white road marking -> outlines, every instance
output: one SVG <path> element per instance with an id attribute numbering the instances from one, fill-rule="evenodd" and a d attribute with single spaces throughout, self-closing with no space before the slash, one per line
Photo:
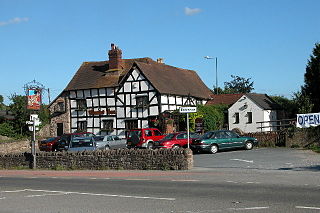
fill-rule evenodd
<path id="1" fill-rule="evenodd" d="M 247 210 L 256 210 L 269 209 L 269 207 L 267 206 L 265 207 L 253 207 L 239 208 L 228 208 L 228 210 L 240 211 Z"/>
<path id="2" fill-rule="evenodd" d="M 0 200 L 6 199 L 6 197 L 0 197 Z"/>
<path id="3" fill-rule="evenodd" d="M 233 183 L 237 184 L 239 182 L 231 181 L 225 181 L 229 183 Z"/>
<path id="4" fill-rule="evenodd" d="M 19 190 L 9 191 L 1 191 L 0 193 L 11 193 L 24 192 L 28 190 L 24 189 L 23 190 Z"/>
<path id="5" fill-rule="evenodd" d="M 89 178 L 92 180 L 96 180 L 98 178 Z"/>
<path id="6" fill-rule="evenodd" d="M 177 182 L 196 182 L 200 180 L 192 180 L 194 179 L 188 180 L 177 180 L 179 179 L 175 180 L 174 179 L 170 181 Z"/>
<path id="7" fill-rule="evenodd" d="M 248 184 L 260 184 L 260 182 L 245 182 Z"/>
<path id="8" fill-rule="evenodd" d="M 36 195 L 32 195 L 24 196 L 28 198 L 38 197 L 51 196 L 55 196 L 60 195 L 58 196 L 63 195 L 67 195 L 63 193 L 59 193 L 61 194 L 46 194 Z"/>
<path id="9" fill-rule="evenodd" d="M 25 189 L 25 191 L 36 192 L 40 192 L 55 193 L 68 194 L 85 195 L 97 196 L 112 197 L 128 198 L 143 199 L 161 200 L 175 201 L 177 199 L 173 198 L 167 198 L 157 197 L 139 196 L 124 195 L 108 194 L 103 194 L 89 193 L 73 192 L 59 191 L 43 190 Z"/>
<path id="10" fill-rule="evenodd" d="M 316 210 L 320 210 L 320 207 L 311 207 L 301 206 L 297 206 L 294 208 L 301 209 L 307 209 Z"/>
<path id="11" fill-rule="evenodd" d="M 253 163 L 253 160 L 249 160 L 239 159 L 229 159 L 233 161 L 238 161 L 250 163 Z"/>
<path id="12" fill-rule="evenodd" d="M 151 179 L 135 178 L 130 178 L 132 179 L 123 179 L 125 180 L 134 181 L 138 180 L 145 181 L 150 181 Z"/>

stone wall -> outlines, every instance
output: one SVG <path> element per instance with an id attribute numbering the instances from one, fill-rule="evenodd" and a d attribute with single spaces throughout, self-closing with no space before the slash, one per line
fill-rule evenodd
<path id="1" fill-rule="evenodd" d="M 178 149 L 174 150 L 168 149 L 151 150 L 143 149 L 120 149 L 118 150 L 95 151 L 73 152 L 43 152 L 37 153 L 37 169 L 78 169 L 101 170 L 111 169 L 130 170 L 187 170 L 193 168 L 193 155 L 191 149 Z M 20 154 L 12 154 L 0 155 L 0 168 L 9 169 L 13 169 L 26 167 L 30 168 L 32 164 L 32 157 L 30 153 L 22 153 Z"/>
<path id="2" fill-rule="evenodd" d="M 50 136 L 53 137 L 57 136 L 57 123 L 63 123 L 63 133 L 70 133 L 71 131 L 70 111 L 70 104 L 67 92 L 64 92 L 50 105 L 49 110 L 52 117 L 51 116 L 50 127 Z M 60 111 L 57 111 L 58 105 L 59 102 L 64 103 L 64 110 Z"/>

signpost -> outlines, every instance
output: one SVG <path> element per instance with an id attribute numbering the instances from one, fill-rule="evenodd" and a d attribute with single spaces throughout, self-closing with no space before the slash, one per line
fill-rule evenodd
<path id="1" fill-rule="evenodd" d="M 31 114 L 30 117 L 30 121 L 28 121 L 25 123 L 29 125 L 29 131 L 31 131 L 33 132 L 32 136 L 31 149 L 31 153 L 33 157 L 33 169 L 36 169 L 36 148 L 35 144 L 36 138 L 36 130 L 39 130 L 39 126 L 41 123 L 37 114 Z"/>
<path id="2" fill-rule="evenodd" d="M 189 113 L 193 113 L 197 112 L 197 108 L 195 107 L 180 107 L 179 110 L 180 113 L 186 113 L 187 115 L 187 134 L 188 148 L 190 148 L 189 135 Z"/>

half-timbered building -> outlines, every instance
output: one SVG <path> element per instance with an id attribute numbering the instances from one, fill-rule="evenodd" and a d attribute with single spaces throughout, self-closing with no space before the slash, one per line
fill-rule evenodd
<path id="1" fill-rule="evenodd" d="M 62 93 L 50 104 L 49 108 L 52 115 L 51 126 L 51 135 L 60 135 L 67 132 L 83 131 L 92 132 L 96 134 L 113 134 L 124 135 L 126 130 L 134 128 L 146 128 L 152 126 L 158 120 L 160 115 L 164 112 L 177 110 L 180 106 L 201 104 L 205 104 L 210 97 L 211 92 L 202 81 L 195 71 L 183 69 L 167 65 L 160 59 L 155 61 L 150 58 L 122 59 L 122 51 L 112 44 L 109 53 L 109 60 L 98 62 L 84 62 Z"/>

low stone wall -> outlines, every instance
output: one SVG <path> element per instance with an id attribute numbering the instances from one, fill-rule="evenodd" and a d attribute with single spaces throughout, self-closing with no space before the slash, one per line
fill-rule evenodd
<path id="1" fill-rule="evenodd" d="M 151 150 L 141 149 L 121 149 L 117 150 L 75 152 L 43 152 L 37 153 L 36 159 L 37 169 L 80 169 L 105 170 L 109 169 L 128 170 L 187 170 L 193 168 L 193 155 L 191 149 L 178 149 L 174 150 L 168 149 Z M 0 155 L 0 168 L 7 169 L 14 169 L 28 167 L 26 168 L 31 168 L 32 164 L 32 157 L 30 153 L 23 153 L 19 154 L 10 154 Z"/>

